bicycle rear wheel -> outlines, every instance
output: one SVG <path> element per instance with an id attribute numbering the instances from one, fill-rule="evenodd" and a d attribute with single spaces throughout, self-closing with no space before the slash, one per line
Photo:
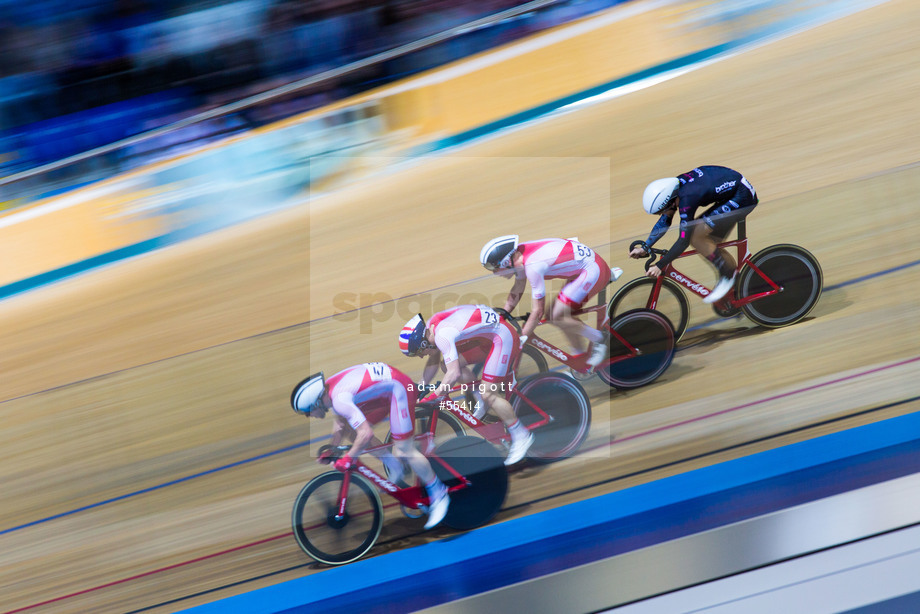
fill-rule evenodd
<path id="1" fill-rule="evenodd" d="M 659 377 L 670 366 L 675 350 L 676 336 L 670 321 L 662 314 L 655 310 L 643 309 L 635 309 L 621 315 L 611 323 L 611 328 L 638 351 L 638 355 L 620 360 L 616 359 L 629 353 L 629 349 L 612 335 L 610 339 L 610 358 L 608 362 L 599 366 L 596 371 L 602 380 L 612 387 L 622 390 L 627 390 L 647 385 Z"/>
<path id="2" fill-rule="evenodd" d="M 688 327 L 690 306 L 686 295 L 680 285 L 664 277 L 655 310 L 665 315 L 672 324 L 676 342 L 682 337 Z M 623 285 L 613 296 L 608 304 L 607 313 L 609 320 L 613 321 L 617 317 L 635 309 L 646 308 L 656 280 L 648 277 L 644 277 L 631 280 Z"/>
<path id="3" fill-rule="evenodd" d="M 823 272 L 816 258 L 808 251 L 795 245 L 781 244 L 765 248 L 751 258 L 751 262 L 765 275 L 782 288 L 781 292 L 754 301 L 743 306 L 742 311 L 750 319 L 761 326 L 772 328 L 793 324 L 807 316 L 819 299 L 823 288 Z M 741 298 L 772 290 L 766 280 L 746 263 L 740 274 L 737 288 L 738 296 Z"/>
<path id="4" fill-rule="evenodd" d="M 544 373 L 548 371 L 548 364 L 543 354 L 533 346 L 525 345 L 522 350 L 522 354 L 515 373 L 516 381 L 521 381 L 533 375 L 540 373 Z M 493 413 L 487 413 L 480 419 L 484 422 L 489 424 L 500 421 Z M 469 407 L 475 407 L 477 401 L 472 393 L 468 391 L 465 395 L 465 399 Z M 480 377 L 481 371 L 481 365 L 478 370 L 474 371 L 476 377 Z M 589 377 L 594 374 L 588 374 Z"/>
<path id="5" fill-rule="evenodd" d="M 545 463 L 557 461 L 572 455 L 581 445 L 587 436 L 591 419 L 591 407 L 589 398 L 580 384 L 572 378 L 556 373 L 544 373 L 535 375 L 518 384 L 516 393 L 512 399 L 512 405 L 519 420 L 527 427 L 545 418 L 530 405 L 531 402 L 550 417 L 550 423 L 531 429 L 534 441 L 527 455 L 535 461 Z"/>
<path id="6" fill-rule="evenodd" d="M 341 518 L 337 518 L 340 496 L 345 475 L 337 471 L 331 471 L 320 475 L 308 482 L 297 496 L 292 513 L 292 525 L 295 538 L 302 549 L 315 560 L 330 565 L 339 565 L 349 563 L 360 558 L 370 550 L 376 541 L 382 528 L 383 508 L 377 491 L 367 480 L 356 474 L 351 474 L 347 491 L 345 513 Z"/>
<path id="7" fill-rule="evenodd" d="M 492 444 L 481 438 L 468 436 L 461 436 L 442 443 L 434 451 L 433 457 L 429 459 L 436 474 L 449 488 L 461 483 L 446 466 L 468 479 L 470 483 L 467 487 L 456 490 L 450 494 L 450 503 L 443 523 L 457 530 L 468 530 L 484 524 L 493 518 L 504 502 L 508 487 L 507 471 L 503 463 L 503 458 Z"/>

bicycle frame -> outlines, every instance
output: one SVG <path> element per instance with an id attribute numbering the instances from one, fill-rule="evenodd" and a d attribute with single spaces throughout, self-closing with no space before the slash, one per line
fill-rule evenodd
<path id="1" fill-rule="evenodd" d="M 455 385 L 450 392 L 435 399 L 438 403 L 437 408 L 452 414 L 486 440 L 494 444 L 506 443 L 511 441 L 510 435 L 502 422 L 484 422 L 463 408 L 462 404 L 449 398 L 449 394 L 466 391 L 479 384 L 481 379 L 471 383 Z M 533 430 L 550 423 L 552 418 L 530 399 L 520 393 L 516 388 L 512 388 L 506 397 L 517 396 L 542 418 L 525 426 L 529 430 Z M 416 435 L 416 440 L 427 439 L 423 448 L 427 457 L 429 450 L 433 449 L 439 411 L 433 411 L 429 427 L 426 432 Z"/>
<path id="2" fill-rule="evenodd" d="M 354 463 L 350 469 L 344 472 L 344 477 L 339 495 L 337 519 L 344 517 L 347 500 L 347 494 L 351 481 L 352 473 L 356 472 L 369 480 L 379 491 L 388 495 L 407 508 L 418 509 L 422 506 L 430 504 L 427 492 L 417 479 L 416 485 L 401 488 L 362 462 L 359 457 Z M 448 494 L 470 486 L 470 481 L 442 459 L 431 451 L 425 451 L 425 456 L 431 461 L 437 461 L 460 482 L 448 488 Z M 387 444 L 364 450 L 366 452 L 388 448 L 393 444 Z"/>
<path id="3" fill-rule="evenodd" d="M 462 404 L 444 396 L 438 403 L 438 409 L 449 412 L 455 416 L 462 422 L 472 429 L 484 439 L 494 444 L 506 443 L 511 441 L 511 437 L 502 422 L 484 422 L 464 409 Z M 518 397 L 530 406 L 538 414 L 543 418 L 526 426 L 529 431 L 551 423 L 552 418 L 529 399 L 521 394 L 516 390 L 512 390 L 511 395 Z M 429 439 L 427 446 L 433 446 L 434 433 L 437 428 L 438 412 L 431 412 L 431 423 L 426 432 L 415 437 L 425 437 Z M 450 392 L 461 392 L 460 387 L 454 387 Z M 471 384 L 466 384 L 475 386 L 478 381 Z"/>
<path id="4" fill-rule="evenodd" d="M 601 292 L 598 305 L 574 311 L 571 315 L 576 316 L 597 312 L 597 323 L 596 328 L 606 332 L 626 349 L 625 353 L 610 356 L 596 368 L 603 368 L 611 364 L 639 356 L 639 350 L 625 339 L 615 330 L 610 325 L 606 310 L 605 292 Z M 587 365 L 588 354 L 572 355 L 540 337 L 534 331 L 527 343 L 572 369 L 586 374 L 594 370 Z M 544 319 L 539 322 L 540 325 L 545 324 L 548 320 Z M 657 286 L 655 299 L 657 300 Z"/>
<path id="5" fill-rule="evenodd" d="M 755 266 L 751 260 L 751 255 L 748 249 L 748 242 L 744 220 L 738 222 L 738 238 L 718 244 L 718 248 L 729 249 L 734 247 L 737 251 L 736 266 L 736 274 L 746 264 L 762 278 L 772 289 L 738 299 L 732 294 L 726 296 L 722 301 L 732 308 L 738 308 L 765 297 L 781 292 L 782 288 Z M 672 262 L 665 266 L 653 286 L 646 306 L 650 309 L 656 309 L 661 287 L 666 277 L 674 281 L 684 289 L 703 298 L 710 294 L 711 288 L 680 272 Z M 689 250 L 678 256 L 675 260 L 698 254 L 697 250 Z"/>

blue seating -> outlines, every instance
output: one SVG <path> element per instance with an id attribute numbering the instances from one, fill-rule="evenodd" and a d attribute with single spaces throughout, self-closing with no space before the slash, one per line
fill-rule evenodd
<path id="1" fill-rule="evenodd" d="M 188 106 L 188 93 L 183 90 L 171 90 L 33 123 L 0 133 L 0 168 L 4 173 L 15 172 L 53 162 L 139 134 L 148 120 L 170 114 Z"/>

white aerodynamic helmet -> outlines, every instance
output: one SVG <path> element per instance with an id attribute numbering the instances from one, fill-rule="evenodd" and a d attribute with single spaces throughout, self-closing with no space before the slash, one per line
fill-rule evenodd
<path id="1" fill-rule="evenodd" d="M 323 372 L 319 372 L 303 380 L 296 385 L 291 394 L 291 405 L 295 412 L 308 415 L 313 411 L 317 409 L 322 409 L 325 407 L 322 400 L 325 389 L 325 382 Z"/>
<path id="2" fill-rule="evenodd" d="M 481 250 L 480 259 L 482 265 L 487 269 L 491 271 L 510 267 L 513 253 L 517 247 L 519 242 L 519 235 L 507 235 L 490 240 Z"/>
<path id="3" fill-rule="evenodd" d="M 681 182 L 675 177 L 669 177 L 656 180 L 651 182 L 646 188 L 643 195 L 643 206 L 645 211 L 650 214 L 658 214 L 667 207 L 676 196 Z"/>

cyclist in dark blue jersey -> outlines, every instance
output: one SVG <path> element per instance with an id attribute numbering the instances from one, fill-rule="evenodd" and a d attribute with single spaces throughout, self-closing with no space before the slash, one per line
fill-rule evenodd
<path id="1" fill-rule="evenodd" d="M 657 264 L 649 268 L 647 275 L 656 278 L 666 266 L 686 250 L 691 245 L 717 269 L 719 277 L 711 293 L 704 298 L 705 303 L 715 303 L 726 295 L 734 285 L 736 262 L 726 250 L 717 248 L 718 243 L 723 242 L 736 223 L 747 216 L 759 201 L 753 186 L 738 172 L 723 166 L 701 166 L 679 176 L 655 180 L 646 187 L 643 196 L 643 207 L 647 213 L 660 215 L 645 244 L 650 248 L 667 232 L 676 211 L 680 216 L 680 237 Z M 630 258 L 643 258 L 649 254 L 642 246 L 633 249 L 629 254 Z"/>

